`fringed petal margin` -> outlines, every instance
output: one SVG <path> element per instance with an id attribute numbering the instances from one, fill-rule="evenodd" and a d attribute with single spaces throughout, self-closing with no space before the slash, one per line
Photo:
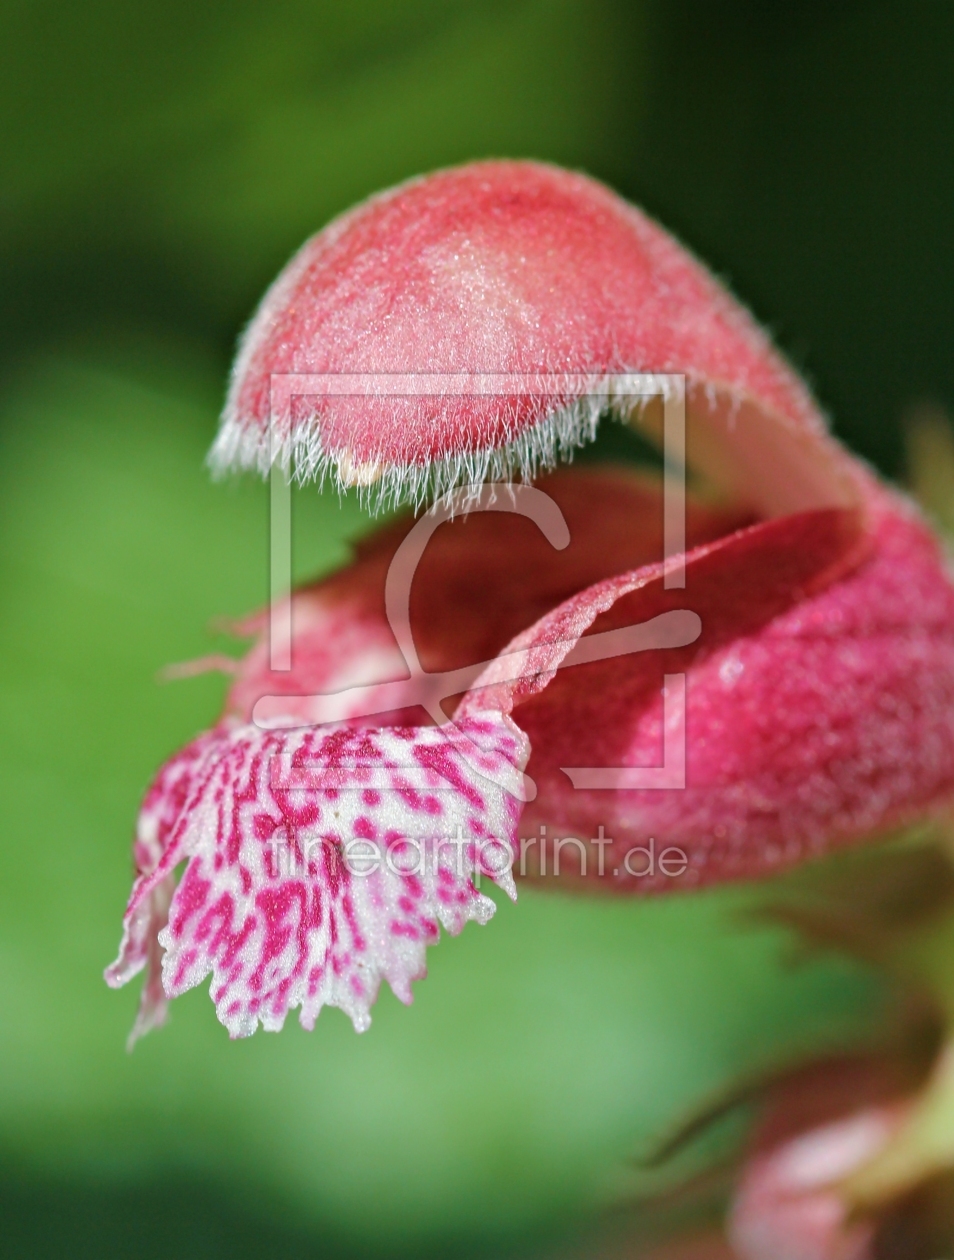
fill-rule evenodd
<path id="1" fill-rule="evenodd" d="M 177 823 L 189 803 L 208 756 L 218 745 L 217 732 L 209 731 L 190 743 L 163 766 L 148 789 L 139 813 L 133 849 L 136 877 L 124 920 L 123 933 L 118 958 L 105 972 L 106 983 L 115 988 L 124 985 L 145 967 L 147 972 L 136 1019 L 128 1040 L 128 1049 L 145 1033 L 164 1024 L 167 1016 L 167 1000 L 161 982 L 161 950 L 157 939 L 158 933 L 167 921 L 170 902 L 175 887 L 174 870 L 181 851 L 181 843 L 177 843 L 174 856 L 165 861 Z"/>
<path id="2" fill-rule="evenodd" d="M 439 938 L 439 926 L 456 935 L 470 919 L 484 924 L 494 912 L 494 903 L 478 890 L 481 877 L 488 876 L 512 897 L 516 895 L 511 872 L 522 766 L 528 756 L 528 741 L 508 719 L 489 713 L 453 727 L 360 729 L 339 726 L 270 732 L 246 725 L 209 732 L 169 762 L 148 794 L 139 827 L 150 858 L 163 849 L 152 867 L 142 864 L 126 914 L 121 955 L 105 976 L 117 988 L 149 963 L 150 969 L 134 1036 L 161 1021 L 165 998 L 177 996 L 212 974 L 211 993 L 220 1019 L 234 1038 L 281 1028 L 288 1011 L 299 1006 L 301 1024 L 311 1030 L 323 1005 L 337 1006 L 348 1014 L 358 1032 L 366 1029 L 382 978 L 405 1004 L 411 1001 L 411 982 L 425 975 L 425 949 Z M 156 940 L 164 951 L 160 990 L 152 958 Z M 175 867 L 188 860 L 181 882 L 167 904 Z"/>

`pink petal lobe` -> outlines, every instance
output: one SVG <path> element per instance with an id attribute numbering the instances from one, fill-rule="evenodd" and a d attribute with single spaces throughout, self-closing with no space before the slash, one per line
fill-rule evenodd
<path id="1" fill-rule="evenodd" d="M 875 1260 L 877 1221 L 855 1215 L 840 1185 L 882 1151 L 903 1124 L 908 1104 L 898 1101 L 901 1082 L 887 1064 L 846 1062 L 813 1066 L 778 1086 L 734 1195 L 726 1231 L 740 1260 Z"/>
<path id="2" fill-rule="evenodd" d="M 659 565 L 599 583 L 566 602 L 508 647 L 526 652 L 526 677 L 501 683 L 504 656 L 490 666 L 459 712 L 510 711 L 532 743 L 528 772 L 539 790 L 520 822 L 524 837 L 549 827 L 551 836 L 607 837 L 606 874 L 635 891 L 761 875 L 844 843 L 903 825 L 949 802 L 954 791 L 954 595 L 935 538 L 904 504 L 884 500 L 866 529 L 857 513 L 831 510 L 780 518 L 699 548 L 687 557 L 685 591 L 665 591 Z M 685 780 L 684 790 L 574 788 L 566 767 L 639 767 L 662 763 L 665 675 L 685 674 Z M 674 650 L 641 652 L 586 664 L 572 664 L 579 637 L 641 623 L 679 606 L 699 614 L 703 630 L 695 644 Z M 653 842 L 656 853 L 673 845 L 686 854 L 686 865 L 673 880 L 644 854 L 627 866 L 626 851 Z"/>
<path id="3" fill-rule="evenodd" d="M 145 967 L 147 972 L 136 1020 L 128 1042 L 131 1047 L 140 1036 L 164 1023 L 167 1015 L 167 1003 L 161 980 L 161 951 L 157 939 L 158 932 L 165 925 L 175 885 L 174 869 L 182 854 L 181 838 L 176 834 L 176 825 L 194 795 L 208 754 L 215 743 L 214 732 L 208 732 L 185 747 L 162 767 L 147 792 L 140 809 L 133 850 L 136 876 L 123 924 L 123 934 L 118 958 L 105 972 L 106 983 L 115 988 L 123 986 Z"/>
<path id="4" fill-rule="evenodd" d="M 731 1236 L 741 1260 L 874 1260 L 874 1225 L 868 1221 L 851 1222 L 848 1206 L 831 1183 L 848 1175 L 880 1151 L 896 1127 L 896 1117 L 882 1110 L 868 1109 L 797 1137 L 781 1149 L 756 1160 L 748 1170 L 734 1205 Z"/>
<path id="5" fill-rule="evenodd" d="M 663 554 L 663 491 L 658 480 L 620 466 L 561 469 L 537 484 L 556 503 L 569 529 L 569 546 L 557 551 L 530 520 L 508 513 L 480 513 L 446 522 L 433 534 L 414 573 L 410 593 L 410 624 L 421 665 L 429 672 L 448 671 L 490 660 L 523 630 L 581 590 L 612 576 L 652 562 Z M 348 688 L 406 678 L 408 671 L 387 619 L 384 595 L 389 565 L 414 522 L 409 517 L 382 528 L 360 542 L 354 562 L 328 578 L 295 591 L 292 600 L 293 651 L 291 671 L 270 671 L 266 613 L 256 614 L 234 629 L 260 638 L 241 662 L 226 710 L 240 721 L 268 716 L 269 709 L 255 706 L 262 696 L 275 696 L 270 709 L 277 716 L 315 722 L 348 720 L 353 716 Z M 686 532 L 690 546 L 714 539 L 748 522 L 749 517 L 687 499 Z M 387 721 L 420 722 L 420 708 L 389 714 Z"/>
<path id="6" fill-rule="evenodd" d="M 613 398 L 607 374 L 626 372 L 686 374 L 691 456 L 761 510 L 785 511 L 851 501 L 854 473 L 829 438 L 809 393 L 744 310 L 683 247 L 640 211 L 588 177 L 533 162 L 479 162 L 413 180 L 361 204 L 309 240 L 269 290 L 243 341 L 212 462 L 216 468 L 268 468 L 276 456 L 305 477 L 331 475 L 340 485 L 377 483 L 382 499 L 422 499 L 458 483 L 533 476 L 591 437 L 601 406 Z M 280 381 L 290 374 L 312 374 L 317 380 L 285 398 Z M 501 373 L 534 378 L 495 385 L 488 377 Z M 573 377 L 549 390 L 538 374 Z M 273 419 L 280 450 L 270 446 L 269 421 Z"/>
<path id="7" fill-rule="evenodd" d="M 182 859 L 188 862 L 157 939 L 163 949 L 162 982 L 166 997 L 175 997 L 212 974 L 211 993 L 220 1019 L 232 1036 L 249 1036 L 260 1023 L 267 1031 L 280 1029 L 289 1010 L 300 1006 L 302 1026 L 312 1028 L 322 1005 L 339 1006 L 362 1031 L 383 978 L 403 1002 L 411 1001 L 411 981 L 425 974 L 425 947 L 438 939 L 440 926 L 456 935 L 470 919 L 485 923 L 495 908 L 474 882 L 483 873 L 515 896 L 510 868 L 519 805 L 512 794 L 526 753 L 526 740 L 509 721 L 489 717 L 446 728 L 328 728 L 266 732 L 252 726 L 220 726 L 169 765 L 186 760 L 195 766 L 185 807 L 180 793 L 162 802 L 167 818 L 180 809 L 161 861 L 136 883 L 127 913 L 127 937 L 138 943 L 143 907 Z M 122 958 L 109 972 L 110 984 L 122 984 L 139 968 Z M 169 791 L 176 792 L 177 776 L 168 775 Z"/>

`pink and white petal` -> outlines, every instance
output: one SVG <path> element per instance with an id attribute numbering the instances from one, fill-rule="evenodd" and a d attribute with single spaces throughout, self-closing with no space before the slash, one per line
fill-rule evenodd
<path id="1" fill-rule="evenodd" d="M 137 874 L 123 920 L 123 934 L 117 959 L 105 970 L 105 979 L 112 988 L 121 987 L 146 967 L 147 973 L 136 1021 L 129 1039 L 130 1047 L 141 1035 L 165 1022 L 167 1005 L 161 982 L 161 956 L 156 937 L 167 920 L 169 906 L 175 885 L 174 868 L 180 858 L 181 840 L 175 840 L 176 826 L 201 780 L 206 759 L 220 737 L 215 730 L 200 736 L 165 763 L 148 789 L 138 815 L 133 854 Z"/>
<path id="2" fill-rule="evenodd" d="M 158 939 L 164 949 L 163 986 L 168 997 L 176 996 L 212 974 L 211 991 L 219 1017 L 234 1037 L 281 1028 L 288 1010 L 301 1006 L 301 1023 L 310 1028 L 323 1005 L 340 1006 L 362 1031 L 383 978 L 402 1001 L 411 1001 L 411 981 L 425 974 L 425 947 L 439 938 L 439 925 L 454 934 L 470 919 L 485 923 L 495 907 L 476 887 L 482 873 L 515 896 L 509 867 L 520 806 L 514 794 L 528 749 L 525 738 L 507 719 L 486 717 L 455 728 L 326 728 L 266 732 L 247 725 L 220 733 L 203 764 L 200 781 L 178 823 L 173 842 L 189 861 Z"/>
<path id="3" fill-rule="evenodd" d="M 162 985 L 162 950 L 157 936 L 167 922 L 169 908 L 175 887 L 174 875 L 167 875 L 150 892 L 144 904 L 146 911 L 136 925 L 135 949 L 137 953 L 144 948 L 146 974 L 134 1023 L 127 1039 L 127 1049 L 131 1050 L 137 1041 L 148 1032 L 165 1024 L 168 1014 L 168 1001 Z M 107 982 L 114 987 L 125 983 L 134 973 L 127 968 L 118 970 L 115 963 L 106 973 Z M 124 934 L 120 960 L 126 951 L 127 938 Z"/>

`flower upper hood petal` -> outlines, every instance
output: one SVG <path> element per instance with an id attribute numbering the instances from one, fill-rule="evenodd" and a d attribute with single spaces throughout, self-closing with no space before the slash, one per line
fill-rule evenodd
<path id="1" fill-rule="evenodd" d="M 359 205 L 307 242 L 270 289 L 242 341 L 220 432 L 210 458 L 215 469 L 268 468 L 276 458 L 304 479 L 329 476 L 338 485 L 374 486 L 378 502 L 421 502 L 458 484 L 534 476 L 592 437 L 601 407 L 614 401 L 625 413 L 631 404 L 614 396 L 611 373 L 678 373 L 686 377 L 690 459 L 763 513 L 851 501 L 853 472 L 833 442 L 807 389 L 748 314 L 687 250 L 644 214 L 592 179 L 537 162 L 480 162 L 415 179 Z M 651 407 L 641 418 L 651 430 L 657 420 Z"/>

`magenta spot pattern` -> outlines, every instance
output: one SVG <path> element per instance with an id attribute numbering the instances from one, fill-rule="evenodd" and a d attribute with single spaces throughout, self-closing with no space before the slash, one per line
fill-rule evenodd
<path id="1" fill-rule="evenodd" d="M 486 876 L 515 898 L 511 864 L 520 805 L 515 795 L 528 751 L 527 740 L 506 717 L 486 715 L 447 727 L 363 729 L 340 726 L 265 732 L 252 725 L 222 725 L 198 738 L 166 764 L 145 797 L 135 843 L 138 874 L 126 913 L 120 955 L 106 975 L 114 988 L 149 968 L 133 1039 L 164 1020 L 166 998 L 176 997 L 211 975 L 211 994 L 220 1020 L 234 1038 L 281 1028 L 289 1009 L 300 1008 L 300 1023 L 311 1030 L 323 1005 L 342 1008 L 359 1032 L 366 1029 L 382 979 L 402 1002 L 411 1002 L 411 982 L 425 975 L 425 948 L 438 940 L 440 927 L 456 935 L 469 920 L 486 923 L 496 907 L 478 886 Z M 186 864 L 174 893 L 175 870 Z"/>

